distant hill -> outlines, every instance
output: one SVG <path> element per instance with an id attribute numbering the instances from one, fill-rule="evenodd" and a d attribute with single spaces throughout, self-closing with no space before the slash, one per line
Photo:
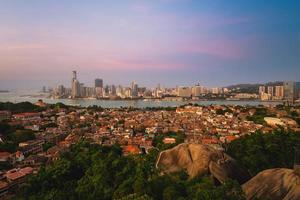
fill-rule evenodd
<path id="1" fill-rule="evenodd" d="M 258 93 L 258 90 L 259 86 L 263 85 L 268 86 L 274 86 L 283 85 L 283 82 L 281 81 L 278 81 L 274 82 L 262 83 L 246 84 L 239 84 L 227 86 L 228 89 L 241 93 Z"/>

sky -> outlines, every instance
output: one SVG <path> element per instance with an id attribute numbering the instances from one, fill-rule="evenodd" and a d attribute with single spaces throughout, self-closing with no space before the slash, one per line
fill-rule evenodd
<path id="1" fill-rule="evenodd" d="M 105 84 L 116 84 L 129 85 L 133 79 L 141 86 L 155 87 L 158 83 L 168 87 L 182 85 L 192 85 L 196 83 L 207 86 L 224 86 L 239 83 L 250 83 L 287 80 L 300 81 L 300 0 L 135 0 L 1 0 L 0 11 L 0 89 L 35 89 L 44 86 L 55 86 L 61 84 L 70 87 L 72 70 L 77 70 L 79 80 L 88 86 L 92 86 L 95 78 L 103 78 Z"/>

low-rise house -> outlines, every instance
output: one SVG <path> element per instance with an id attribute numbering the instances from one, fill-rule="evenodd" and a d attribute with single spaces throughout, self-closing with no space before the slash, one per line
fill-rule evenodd
<path id="1" fill-rule="evenodd" d="M 9 111 L 0 111 L 0 122 L 5 120 L 9 120 L 11 117 L 11 112 Z"/>
<path id="2" fill-rule="evenodd" d="M 23 161 L 25 157 L 23 153 L 20 151 L 18 151 L 15 153 L 16 161 L 19 162 Z"/>
<path id="3" fill-rule="evenodd" d="M 271 126 L 285 126 L 285 124 L 281 119 L 273 117 L 265 117 L 264 119 L 267 124 Z"/>
<path id="4" fill-rule="evenodd" d="M 13 117 L 17 120 L 39 120 L 40 118 L 40 113 L 27 112 L 25 113 L 14 114 Z"/>
<path id="5" fill-rule="evenodd" d="M 43 144 L 46 142 L 43 140 L 30 140 L 25 142 L 19 143 L 20 150 L 23 152 L 24 155 L 35 154 L 43 152 Z"/>
<path id="6" fill-rule="evenodd" d="M 34 167 L 39 166 L 47 161 L 47 158 L 45 156 L 35 155 L 30 155 L 30 156 L 23 160 L 22 164 L 25 166 L 30 166 Z"/>
<path id="7" fill-rule="evenodd" d="M 1 179 L 0 184 L 0 198 L 4 196 L 8 193 L 9 188 L 9 184 L 5 181 L 2 181 Z"/>
<path id="8" fill-rule="evenodd" d="M 176 139 L 175 138 L 167 137 L 163 139 L 163 143 L 166 144 L 172 144 L 176 143 Z"/>
<path id="9" fill-rule="evenodd" d="M 135 154 L 140 154 L 141 152 L 140 148 L 136 145 L 126 145 L 128 146 L 124 146 L 123 149 L 123 153 L 124 155 Z"/>
<path id="10" fill-rule="evenodd" d="M 0 162 L 8 162 L 10 160 L 11 154 L 12 153 L 6 152 L 0 152 Z"/>
<path id="11" fill-rule="evenodd" d="M 10 187 L 17 185 L 18 185 L 25 182 L 27 176 L 33 173 L 33 168 L 29 167 L 24 167 L 26 168 L 18 168 L 7 171 L 4 175 L 5 176 L 7 180 L 10 185 Z"/>

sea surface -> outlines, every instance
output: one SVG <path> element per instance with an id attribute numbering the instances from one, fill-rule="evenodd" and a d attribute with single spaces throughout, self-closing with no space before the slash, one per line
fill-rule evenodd
<path id="1" fill-rule="evenodd" d="M 272 102 L 250 101 L 239 101 L 217 100 L 210 100 L 206 101 L 202 100 L 177 101 L 155 100 L 108 100 L 86 99 L 55 99 L 47 98 L 48 94 L 37 92 L 39 91 L 27 90 L 19 90 L 17 91 L 12 91 L 8 93 L 0 93 L 0 102 L 10 102 L 14 103 L 23 102 L 27 101 L 33 103 L 37 102 L 40 99 L 47 103 L 54 104 L 60 102 L 69 105 L 85 107 L 96 105 L 106 108 L 134 107 L 134 108 L 157 107 L 175 107 L 186 104 L 191 103 L 202 105 L 249 105 L 253 106 L 262 105 L 268 106 L 269 105 L 275 105 L 283 103 L 281 102 Z"/>

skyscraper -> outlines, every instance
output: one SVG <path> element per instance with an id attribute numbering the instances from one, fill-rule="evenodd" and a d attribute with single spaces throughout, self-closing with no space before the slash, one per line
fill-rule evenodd
<path id="1" fill-rule="evenodd" d="M 202 91 L 202 87 L 198 85 L 197 85 L 193 87 L 192 88 L 192 95 L 195 97 L 197 97 L 201 96 Z"/>
<path id="2" fill-rule="evenodd" d="M 103 79 L 101 79 L 97 78 L 96 80 L 95 78 L 95 87 L 98 88 L 96 87 L 103 88 Z"/>
<path id="3" fill-rule="evenodd" d="M 300 99 L 300 82 L 295 82 L 295 99 Z"/>
<path id="4" fill-rule="evenodd" d="M 268 86 L 267 88 L 267 92 L 270 96 L 272 98 L 274 94 L 274 90 L 273 86 Z"/>
<path id="5" fill-rule="evenodd" d="M 75 71 L 72 72 L 72 76 L 71 91 L 71 98 L 75 98 L 80 97 L 80 84 L 78 80 L 77 79 L 77 72 Z"/>
<path id="6" fill-rule="evenodd" d="M 259 86 L 259 95 L 263 95 L 261 94 L 265 93 L 265 86 Z"/>
<path id="7" fill-rule="evenodd" d="M 284 99 L 289 103 L 293 103 L 295 98 L 295 83 L 291 81 L 286 81 L 286 83 L 285 81 L 283 85 L 284 87 Z"/>
<path id="8" fill-rule="evenodd" d="M 131 93 L 132 97 L 137 97 L 138 95 L 138 86 L 136 82 L 134 81 L 132 81 L 131 86 Z"/>
<path id="9" fill-rule="evenodd" d="M 72 84 L 72 86 L 71 97 L 74 98 L 80 97 L 80 84 L 78 80 L 76 79 L 75 79 Z"/>
<path id="10" fill-rule="evenodd" d="M 282 86 L 275 86 L 275 97 L 278 99 L 283 99 L 284 95 L 284 87 Z"/>
<path id="11" fill-rule="evenodd" d="M 78 72 L 74 71 L 71 73 L 73 74 L 72 78 L 72 82 L 73 81 L 77 79 L 77 73 Z"/>
<path id="12" fill-rule="evenodd" d="M 189 87 L 185 87 L 179 86 L 181 87 L 177 87 L 177 96 L 181 97 L 185 97 L 187 98 L 191 97 L 192 93 L 191 88 Z"/>

